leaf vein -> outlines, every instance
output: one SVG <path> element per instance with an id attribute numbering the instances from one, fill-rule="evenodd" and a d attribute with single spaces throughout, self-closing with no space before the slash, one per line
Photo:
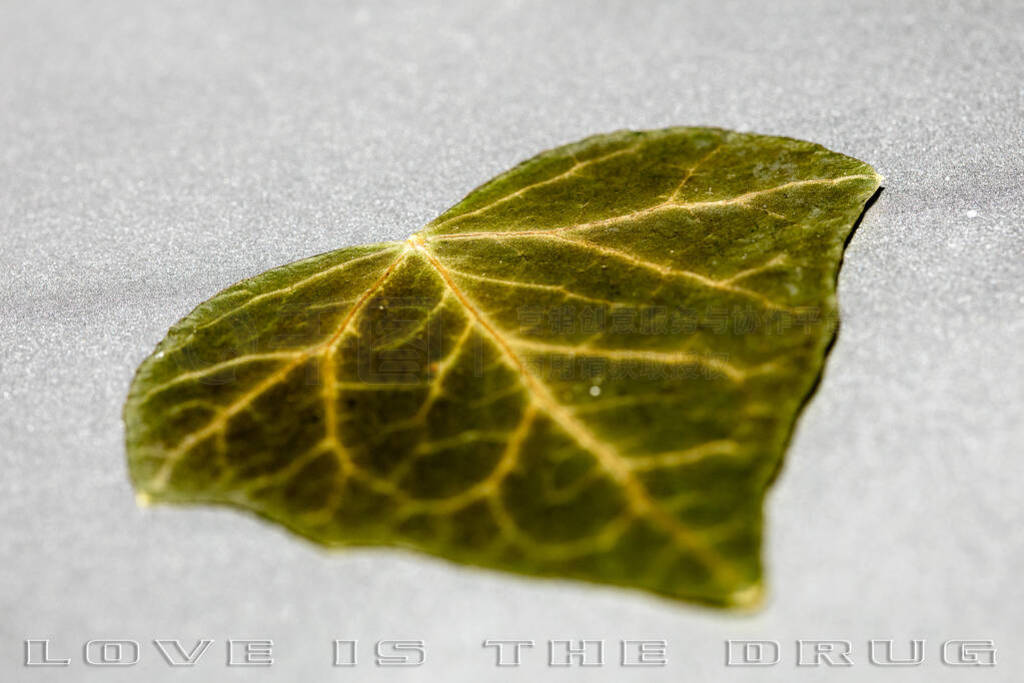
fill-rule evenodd
<path id="1" fill-rule="evenodd" d="M 556 183 L 578 173 L 584 168 L 624 154 L 634 153 L 641 147 L 638 143 L 582 162 L 578 161 L 570 168 L 545 180 L 526 185 L 514 191 L 478 208 L 434 223 L 435 227 L 452 224 L 473 216 L 479 215 L 491 210 L 497 206 L 521 196 L 527 192 L 547 185 Z"/>
<path id="2" fill-rule="evenodd" d="M 712 548 L 670 514 L 658 507 L 642 483 L 637 479 L 620 454 L 596 437 L 586 426 L 555 400 L 546 386 L 532 374 L 510 345 L 471 300 L 459 289 L 438 259 L 426 247 L 425 242 L 415 237 L 409 240 L 437 271 L 479 326 L 491 337 L 502 352 L 519 371 L 521 380 L 531 391 L 530 395 L 569 436 L 594 456 L 598 463 L 625 490 L 627 502 L 635 513 L 648 518 L 660 526 L 707 567 L 718 582 L 728 585 L 737 579 L 733 568 Z"/>

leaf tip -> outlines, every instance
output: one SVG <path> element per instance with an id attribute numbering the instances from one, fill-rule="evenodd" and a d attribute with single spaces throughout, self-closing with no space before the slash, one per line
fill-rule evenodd
<path id="1" fill-rule="evenodd" d="M 140 491 L 136 493 L 135 498 L 136 505 L 140 508 L 149 508 L 152 504 L 152 498 L 148 493 Z"/>
<path id="2" fill-rule="evenodd" d="M 729 606 L 745 610 L 755 610 L 763 604 L 765 593 L 762 582 L 758 582 L 743 587 L 735 591 L 729 595 L 727 600 Z"/>

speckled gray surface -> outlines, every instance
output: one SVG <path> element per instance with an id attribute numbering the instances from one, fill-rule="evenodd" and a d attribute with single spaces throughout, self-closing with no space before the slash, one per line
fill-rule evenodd
<path id="1" fill-rule="evenodd" d="M 547 639 L 606 639 L 606 666 L 587 670 L 587 681 L 824 681 L 822 669 L 794 667 L 796 638 L 853 640 L 855 665 L 833 677 L 846 680 L 1015 681 L 1024 665 L 1024 514 L 1020 500 L 1024 476 L 1024 301 L 1024 198 L 1024 12 L 1020 3 L 789 2 L 320 4 L 311 2 L 123 2 L 3 2 L 0 12 L 0 679 L 13 681 L 484 680 L 585 680 L 579 670 L 546 667 Z M 332 555 L 242 514 L 207 508 L 136 509 L 124 467 L 120 409 L 133 369 L 177 318 L 226 285 L 267 268 L 339 246 L 406 236 L 482 181 L 536 151 L 598 131 L 704 123 L 809 139 L 873 163 L 888 181 L 849 246 L 840 282 L 843 326 L 818 393 L 806 411 L 768 505 L 769 600 L 761 611 L 747 617 L 682 606 L 627 591 L 477 571 L 405 554 L 369 550 Z M 122 671 L 83 666 L 81 644 L 92 637 L 142 640 L 142 664 Z M 955 638 L 994 639 L 999 650 L 995 670 L 954 669 L 939 662 L 940 642 Z M 867 639 L 927 639 L 922 667 L 883 671 L 867 663 Z M 760 669 L 726 669 L 725 639 L 780 640 L 783 663 Z M 412 669 L 375 668 L 370 657 L 374 640 L 424 639 L 428 662 Z M 225 638 L 272 638 L 277 662 L 269 669 L 225 668 Z M 668 666 L 638 671 L 617 667 L 618 639 L 667 639 Z M 208 655 L 193 669 L 168 668 L 146 640 L 216 638 Z M 73 659 L 65 669 L 26 669 L 22 665 L 25 638 L 52 638 L 55 652 Z M 484 638 L 534 639 L 520 669 L 495 669 Z M 359 638 L 361 662 L 356 671 L 331 668 L 331 641 Z"/>

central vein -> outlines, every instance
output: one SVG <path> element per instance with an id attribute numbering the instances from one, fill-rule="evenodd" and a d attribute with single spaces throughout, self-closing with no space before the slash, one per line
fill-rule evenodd
<path id="1" fill-rule="evenodd" d="M 489 335 L 512 365 L 516 368 L 532 399 L 572 438 L 586 450 L 593 454 L 601 466 L 627 493 L 626 497 L 634 514 L 650 519 L 696 556 L 709 570 L 715 579 L 727 585 L 739 580 L 733 569 L 721 556 L 652 499 L 648 491 L 614 449 L 596 437 L 588 428 L 555 399 L 546 385 L 532 373 L 492 323 L 455 283 L 445 267 L 430 250 L 419 235 L 413 235 L 407 241 L 410 247 L 420 253 L 435 270 L 477 325 Z"/>

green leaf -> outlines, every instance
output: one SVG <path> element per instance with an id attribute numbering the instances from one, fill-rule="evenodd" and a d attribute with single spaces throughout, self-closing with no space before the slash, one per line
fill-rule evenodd
<path id="1" fill-rule="evenodd" d="M 326 545 L 402 545 L 461 562 L 529 574 L 569 577 L 644 589 L 675 598 L 725 605 L 750 605 L 760 598 L 762 502 L 802 405 L 815 383 L 835 329 L 835 282 L 845 240 L 881 179 L 870 166 L 803 141 L 701 127 L 598 135 L 539 155 L 483 185 L 407 241 L 345 248 L 269 271 L 222 291 L 179 322 L 138 370 L 125 409 L 129 466 L 141 501 L 222 503 L 246 508 Z"/>

